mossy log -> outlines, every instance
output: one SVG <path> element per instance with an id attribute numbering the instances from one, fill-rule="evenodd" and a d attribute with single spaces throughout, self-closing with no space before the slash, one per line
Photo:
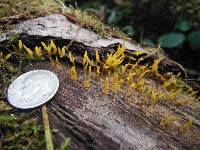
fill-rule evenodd
<path id="1" fill-rule="evenodd" d="M 44 69 L 53 71 L 58 75 L 60 82 L 60 86 L 58 91 L 54 98 L 47 104 L 50 120 L 51 127 L 56 131 L 54 134 L 54 144 L 57 148 L 64 138 L 70 137 L 72 141 L 71 149 L 200 149 L 200 111 L 193 112 L 189 106 L 183 107 L 175 107 L 167 103 L 159 102 L 154 106 L 144 103 L 149 99 L 139 94 L 136 90 L 133 95 L 128 98 L 124 93 L 112 94 L 114 93 L 104 94 L 101 90 L 101 77 L 98 78 L 92 77 L 90 88 L 86 89 L 81 85 L 84 79 L 84 73 L 81 64 L 81 58 L 86 49 L 91 59 L 95 56 L 95 50 L 98 49 L 102 57 L 107 54 L 115 51 L 119 43 L 124 44 L 126 48 L 127 55 L 131 55 L 136 51 L 143 51 L 145 60 L 151 64 L 155 58 L 162 58 L 159 68 L 159 72 L 163 74 L 170 72 L 176 73 L 181 72 L 184 79 L 187 75 L 183 68 L 177 63 L 157 51 L 151 52 L 144 50 L 145 48 L 137 44 L 117 38 L 110 37 L 104 38 L 97 34 L 89 30 L 83 28 L 72 23 L 63 15 L 56 14 L 48 16 L 26 21 L 17 25 L 11 30 L 5 33 L 0 36 L 1 45 L 8 43 L 9 37 L 13 34 L 19 34 L 20 39 L 30 48 L 34 47 L 45 41 L 54 40 L 57 46 L 68 46 L 68 50 L 73 52 L 77 59 L 79 80 L 75 81 L 70 79 L 69 73 L 69 66 L 64 63 L 57 68 L 53 67 L 50 62 L 45 61 L 29 64 L 23 67 L 23 72 L 29 71 L 35 69 Z M 180 129 L 179 123 L 176 123 L 171 126 L 160 126 L 160 119 L 167 114 L 173 114 L 181 117 L 182 123 L 192 118 L 193 126 L 189 132 L 183 133 Z M 153 85 L 157 83 L 152 78 L 148 82 Z M 199 101 L 196 105 L 200 106 Z"/>

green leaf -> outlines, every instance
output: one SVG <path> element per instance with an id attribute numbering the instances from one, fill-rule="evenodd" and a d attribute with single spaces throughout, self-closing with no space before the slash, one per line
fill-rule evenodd
<path id="1" fill-rule="evenodd" d="M 172 48 L 176 47 L 184 42 L 185 38 L 184 34 L 180 33 L 170 32 L 172 33 L 169 33 L 165 34 L 158 39 L 158 41 L 161 47 L 166 48 Z"/>
<path id="2" fill-rule="evenodd" d="M 195 32 L 191 32 L 188 36 L 188 38 L 187 38 L 190 43 L 190 46 L 194 49 L 200 48 L 200 31 L 193 31 Z"/>
<path id="3" fill-rule="evenodd" d="M 179 21 L 178 23 L 177 21 L 175 28 L 179 30 L 184 32 L 190 30 L 192 26 L 190 22 L 186 21 Z"/>
<path id="4" fill-rule="evenodd" d="M 142 44 L 150 46 L 153 46 L 154 44 L 154 42 L 150 39 L 145 38 L 142 42 Z"/>
<path id="5" fill-rule="evenodd" d="M 112 25 L 113 24 L 117 24 L 119 22 L 120 18 L 119 14 L 114 10 L 113 9 L 108 17 L 108 24 Z"/>
<path id="6" fill-rule="evenodd" d="M 128 36 L 132 36 L 136 33 L 135 32 L 132 26 L 128 25 L 122 28 L 122 29 Z"/>

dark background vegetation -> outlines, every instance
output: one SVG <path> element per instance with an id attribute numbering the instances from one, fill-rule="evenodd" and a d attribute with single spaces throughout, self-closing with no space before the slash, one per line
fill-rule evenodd
<path id="1" fill-rule="evenodd" d="M 96 15 L 104 22 L 109 25 L 113 26 L 117 26 L 129 36 L 141 44 L 150 45 L 163 48 L 166 53 L 169 57 L 183 65 L 187 70 L 190 75 L 190 77 L 200 79 L 200 0 L 95 0 L 65 0 L 66 5 L 71 5 L 78 8 Z"/>

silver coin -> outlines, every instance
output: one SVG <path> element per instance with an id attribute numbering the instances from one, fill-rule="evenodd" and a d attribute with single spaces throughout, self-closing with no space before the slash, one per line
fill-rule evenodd
<path id="1" fill-rule="evenodd" d="M 15 107 L 22 109 L 28 109 L 36 107 L 41 105 L 45 103 L 53 97 L 57 91 L 59 86 L 59 81 L 57 75 L 50 71 L 44 70 L 34 70 L 21 75 L 16 79 L 15 79 L 9 87 L 7 93 L 7 97 L 10 104 Z"/>

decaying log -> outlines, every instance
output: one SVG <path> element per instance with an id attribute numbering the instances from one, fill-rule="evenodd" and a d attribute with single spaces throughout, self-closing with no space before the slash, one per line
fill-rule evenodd
<path id="1" fill-rule="evenodd" d="M 155 57 L 160 57 L 164 60 L 161 61 L 160 67 L 160 71 L 164 73 L 173 72 L 176 74 L 180 72 L 181 72 L 183 77 L 187 77 L 186 73 L 181 65 L 173 61 L 164 55 L 158 54 L 157 51 L 153 53 L 145 50 L 138 44 L 133 41 L 129 41 L 117 38 L 109 37 L 105 38 L 92 31 L 78 26 L 69 21 L 66 17 L 60 14 L 53 14 L 45 17 L 41 17 L 34 19 L 28 20 L 16 25 L 12 30 L 5 32 L 7 33 L 2 33 L 0 36 L 0 42 L 3 43 L 9 40 L 12 36 L 17 34 L 20 35 L 28 35 L 28 38 L 21 36 L 22 39 L 27 41 L 28 45 L 32 45 L 33 46 L 37 44 L 41 39 L 43 40 L 46 38 L 40 38 L 43 37 L 60 38 L 61 41 L 65 39 L 65 40 L 73 42 L 73 41 L 77 43 L 82 45 L 82 48 L 89 48 L 94 50 L 99 49 L 105 48 L 110 49 L 111 46 L 116 44 L 119 43 L 124 44 L 128 52 L 138 51 L 139 50 L 145 52 L 147 55 L 146 59 L 151 61 L 155 59 Z M 28 39 L 30 38 L 31 35 L 33 39 Z M 36 38 L 36 36 L 39 36 L 39 39 Z"/>
<path id="2" fill-rule="evenodd" d="M 195 126 L 193 131 L 189 135 L 181 133 L 178 129 L 163 128 L 159 124 L 159 116 L 162 116 L 162 112 L 151 112 L 147 106 L 140 107 L 138 103 L 144 99 L 135 93 L 137 95 L 127 99 L 123 94 L 111 95 L 113 94 L 106 95 L 102 93 L 101 88 L 100 81 L 94 78 L 90 89 L 83 89 L 82 83 L 84 74 L 80 68 L 79 72 L 80 76 L 78 81 L 72 81 L 68 75 L 69 68 L 63 65 L 61 69 L 52 68 L 51 64 L 42 62 L 26 68 L 25 71 L 36 69 L 47 69 L 56 73 L 60 80 L 60 87 L 58 92 L 49 105 L 51 124 L 54 129 L 58 130 L 57 135 L 58 139 L 61 138 L 70 136 L 75 142 L 74 149 L 148 149 L 192 149 L 197 149 L 199 146 L 199 141 L 200 135 L 198 122 Z M 169 111 L 178 114 L 184 110 L 175 110 L 163 104 L 159 104 L 157 107 L 165 113 Z M 188 112 L 189 117 L 195 117 Z M 199 115 L 198 111 L 197 115 Z"/>
<path id="3" fill-rule="evenodd" d="M 131 97 L 127 97 L 122 93 L 105 95 L 101 89 L 101 78 L 98 79 L 93 76 L 90 88 L 86 89 L 81 85 L 84 78 L 83 70 L 81 65 L 77 67 L 79 76 L 79 80 L 75 81 L 70 79 L 68 72 L 70 66 L 62 65 L 58 68 L 53 68 L 50 62 L 44 61 L 27 66 L 23 70 L 24 72 L 36 69 L 46 69 L 54 72 L 59 76 L 60 86 L 58 92 L 48 105 L 51 126 L 55 131 L 54 142 L 57 147 L 65 137 L 71 137 L 72 143 L 71 149 L 200 149 L 200 110 L 194 113 L 189 107 L 181 108 L 175 108 L 161 102 L 155 106 L 156 108 L 152 111 L 150 106 L 142 102 L 148 100 L 136 92 Z M 152 62 L 155 57 L 159 57 L 160 54 L 151 54 L 140 46 L 124 40 L 110 37 L 104 38 L 93 32 L 79 27 L 68 21 L 66 17 L 58 14 L 48 16 L 26 21 L 18 25 L 12 30 L 0 36 L 1 45 L 13 34 L 19 33 L 22 40 L 28 47 L 34 47 L 40 44 L 41 41 L 47 41 L 51 39 L 55 40 L 56 45 L 61 46 L 69 46 L 69 50 L 78 57 L 83 55 L 84 51 L 87 50 L 91 58 L 95 56 L 95 50 L 98 49 L 102 57 L 108 52 L 114 51 L 118 43 L 126 45 L 126 53 L 132 55 L 134 51 L 140 50 L 144 52 L 147 57 L 146 61 Z M 172 128 L 165 127 L 160 125 L 160 119 L 165 113 L 181 115 L 183 121 L 190 119 L 195 120 L 193 127 L 189 133 L 183 133 L 175 126 Z M 159 70 L 164 73 L 171 72 L 177 73 L 180 72 L 187 77 L 182 67 L 162 54 L 163 58 Z M 150 80 L 151 85 L 156 81 Z"/>

